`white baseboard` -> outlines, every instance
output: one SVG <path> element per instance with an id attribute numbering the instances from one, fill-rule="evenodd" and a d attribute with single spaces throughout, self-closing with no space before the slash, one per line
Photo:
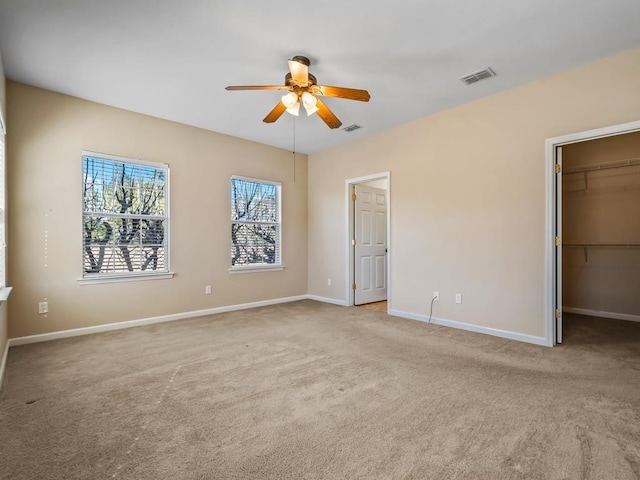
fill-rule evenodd
<path id="1" fill-rule="evenodd" d="M 320 302 L 333 304 L 341 306 L 347 306 L 347 302 L 344 300 L 335 299 L 313 295 L 307 295 L 306 298 L 312 300 L 318 301 Z"/>
<path id="2" fill-rule="evenodd" d="M 432 317 L 430 323 L 437 325 L 455 328 L 494 336 L 542 346 L 551 346 L 545 337 L 540 337 L 487 327 L 434 317 Z M 429 317 L 426 315 L 417 314 L 395 310 L 390 310 L 389 314 L 395 316 L 425 322 L 429 322 Z"/>
<path id="3" fill-rule="evenodd" d="M 141 326 L 216 314 L 290 302 L 307 299 L 308 295 L 301 295 L 290 297 L 280 298 L 256 302 L 219 307 L 214 308 L 147 318 L 93 326 L 22 337 L 9 339 L 8 343 L 8 347 L 16 346 L 78 336 L 136 327 Z"/>
<path id="4" fill-rule="evenodd" d="M 0 366 L 0 379 L 2 379 L 9 347 L 104 332 L 191 318 L 278 304 L 308 299 L 347 307 L 347 301 L 311 295 L 295 296 L 221 307 L 167 315 L 74 329 L 9 339 Z M 545 338 L 528 335 L 434 317 L 431 321 L 433 324 L 455 328 L 539 345 L 549 346 Z M 426 322 L 428 321 L 428 316 L 395 310 L 389 310 L 389 315 Z"/>
<path id="5" fill-rule="evenodd" d="M 563 312 L 583 315 L 627 321 L 640 322 L 640 315 L 636 315 L 628 314 L 599 311 L 586 309 L 571 307 L 567 307 L 563 306 L 562 308 Z"/>
<path id="6" fill-rule="evenodd" d="M 6 365 L 8 356 L 9 346 L 10 346 L 8 341 L 7 340 L 2 357 L 0 361 L 0 389 L 2 388 L 3 384 Z"/>

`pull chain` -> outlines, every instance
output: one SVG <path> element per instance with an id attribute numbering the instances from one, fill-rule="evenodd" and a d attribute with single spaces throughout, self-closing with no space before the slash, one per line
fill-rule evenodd
<path id="1" fill-rule="evenodd" d="M 293 149 L 292 153 L 293 159 L 293 180 L 295 184 L 296 178 L 296 140 L 295 119 L 295 115 L 293 118 Z"/>

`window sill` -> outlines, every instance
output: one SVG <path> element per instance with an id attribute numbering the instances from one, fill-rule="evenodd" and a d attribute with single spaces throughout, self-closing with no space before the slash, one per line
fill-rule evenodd
<path id="1" fill-rule="evenodd" d="M 263 272 L 282 271 L 285 267 L 281 265 L 275 266 L 255 266 L 237 267 L 233 267 L 229 269 L 229 274 L 235 274 L 254 273 Z"/>
<path id="2" fill-rule="evenodd" d="M 4 302 L 7 300 L 12 289 L 12 287 L 0 287 L 0 303 Z"/>
<path id="3" fill-rule="evenodd" d="M 80 285 L 113 283 L 128 282 L 154 280 L 171 279 L 176 274 L 173 272 L 165 272 L 161 273 L 140 274 L 132 275 L 125 275 L 99 276 L 83 278 L 77 280 Z"/>

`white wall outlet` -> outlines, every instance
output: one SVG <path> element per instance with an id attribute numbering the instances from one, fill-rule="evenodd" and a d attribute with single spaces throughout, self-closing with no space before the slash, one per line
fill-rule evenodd
<path id="1" fill-rule="evenodd" d="M 212 293 L 212 289 L 211 285 L 206 285 L 205 288 L 205 294 L 208 295 Z"/>
<path id="2" fill-rule="evenodd" d="M 439 301 L 440 297 L 439 296 L 439 292 L 435 291 L 433 293 L 433 299 L 434 297 L 435 301 Z"/>
<path id="3" fill-rule="evenodd" d="M 330 286 L 332 285 L 332 281 L 331 278 L 328 278 L 327 281 L 327 285 Z"/>
<path id="4" fill-rule="evenodd" d="M 46 301 L 42 302 L 39 302 L 38 306 L 38 310 L 39 314 L 44 314 L 48 313 L 48 302 Z"/>
<path id="5" fill-rule="evenodd" d="M 457 304 L 461 304 L 462 302 L 462 295 L 459 293 L 458 292 L 455 296 L 455 303 Z"/>

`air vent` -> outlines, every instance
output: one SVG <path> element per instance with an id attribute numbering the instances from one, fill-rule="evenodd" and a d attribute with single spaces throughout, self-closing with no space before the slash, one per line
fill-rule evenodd
<path id="1" fill-rule="evenodd" d="M 346 132 L 351 132 L 358 129 L 362 128 L 361 126 L 356 124 L 353 124 L 343 128 L 342 130 Z"/>
<path id="2" fill-rule="evenodd" d="M 487 67 L 488 68 L 473 73 L 462 77 L 461 76 L 460 80 L 467 85 L 473 84 L 482 80 L 496 76 L 496 74 L 491 68 Z"/>

